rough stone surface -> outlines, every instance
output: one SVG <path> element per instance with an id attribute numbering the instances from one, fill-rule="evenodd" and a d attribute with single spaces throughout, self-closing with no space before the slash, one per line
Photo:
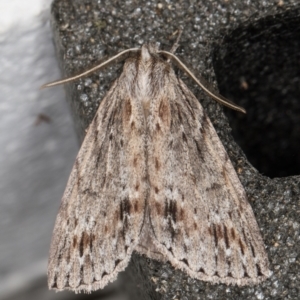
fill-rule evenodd
<path id="1" fill-rule="evenodd" d="M 299 263 L 299 239 L 300 223 L 299 218 L 300 176 L 273 178 L 299 174 L 300 159 L 299 152 L 300 125 L 298 121 L 300 116 L 299 91 L 299 17 L 300 7 L 296 1 L 250 1 L 246 0 L 184 1 L 125 1 L 92 1 L 56 0 L 52 8 L 54 38 L 60 63 L 64 76 L 73 75 L 96 65 L 99 60 L 131 47 L 138 47 L 147 41 L 160 41 L 162 49 L 170 49 L 176 37 L 176 31 L 181 26 L 184 30 L 177 53 L 196 73 L 201 74 L 219 88 L 221 93 L 247 109 L 248 113 L 245 117 L 220 106 L 208 97 L 183 74 L 179 73 L 200 101 L 211 119 L 235 167 L 248 195 L 264 239 L 273 274 L 267 281 L 257 286 L 243 287 L 210 284 L 189 278 L 185 273 L 173 269 L 170 264 L 152 261 L 135 253 L 124 277 L 132 273 L 133 280 L 125 282 L 129 287 L 130 299 L 298 299 L 300 278 Z M 120 73 L 122 64 L 115 65 L 66 86 L 67 95 L 73 114 L 78 135 L 83 138 L 85 130 L 92 119 L 101 100 L 113 81 Z M 245 152 L 255 167 L 246 159 Z"/>

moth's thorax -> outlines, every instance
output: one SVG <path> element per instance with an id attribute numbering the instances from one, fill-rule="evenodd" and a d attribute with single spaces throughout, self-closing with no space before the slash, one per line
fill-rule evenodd
<path id="1" fill-rule="evenodd" d="M 138 87 L 140 93 L 143 98 L 146 97 L 146 98 L 153 93 L 153 86 L 151 83 L 153 76 L 153 69 L 154 69 L 157 62 L 157 61 L 154 56 L 157 51 L 157 47 L 154 46 L 156 45 L 148 44 L 144 44 L 141 49 L 140 56 L 138 60 L 137 67 L 137 77 L 136 75 L 137 81 L 137 89 Z"/>
<path id="2" fill-rule="evenodd" d="M 135 100 L 136 103 L 140 103 L 146 118 L 149 116 L 151 104 L 166 91 L 170 87 L 169 83 L 171 78 L 175 77 L 175 75 L 170 64 L 161 57 L 158 52 L 158 44 L 144 44 L 141 49 L 135 56 L 130 58 L 127 60 L 123 69 L 122 80 L 126 87 L 130 98 Z"/>
<path id="3" fill-rule="evenodd" d="M 145 44 L 142 46 L 139 59 L 137 60 L 136 69 L 136 97 L 137 95 L 143 107 L 145 118 L 149 115 L 150 104 L 154 99 L 160 92 L 161 88 L 164 87 L 165 77 L 169 73 L 164 71 L 169 68 L 169 64 L 161 59 L 157 53 L 158 51 L 158 44 Z"/>

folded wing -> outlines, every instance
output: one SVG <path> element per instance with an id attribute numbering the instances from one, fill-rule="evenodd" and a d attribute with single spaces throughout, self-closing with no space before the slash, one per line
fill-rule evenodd
<path id="1" fill-rule="evenodd" d="M 174 266 L 187 272 L 192 277 L 207 281 L 242 285 L 260 282 L 269 276 L 268 259 L 264 249 L 264 245 L 252 210 L 247 200 L 246 195 L 226 152 L 213 127 L 198 101 L 182 81 L 177 79 L 172 73 L 165 80 L 167 86 L 155 100 L 150 110 L 149 124 L 153 124 L 149 130 L 148 151 L 150 192 L 149 199 L 149 225 L 154 245 Z"/>
<path id="2" fill-rule="evenodd" d="M 123 270 L 127 265 L 134 247 L 137 243 L 144 217 L 146 178 L 144 132 L 145 125 L 137 110 L 139 106 L 133 103 L 134 99 L 128 95 L 124 74 L 120 76 L 101 103 L 96 115 L 89 128 L 75 163 L 66 188 L 56 222 L 51 245 L 48 269 L 48 277 L 49 287 L 59 290 L 68 289 L 76 291 L 89 291 L 102 288 L 110 281 L 116 279 L 118 272 Z"/>

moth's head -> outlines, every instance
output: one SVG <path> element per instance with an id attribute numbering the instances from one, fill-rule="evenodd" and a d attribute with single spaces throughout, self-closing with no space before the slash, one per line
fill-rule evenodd
<path id="1" fill-rule="evenodd" d="M 155 42 L 150 42 L 142 45 L 141 50 L 141 59 L 145 62 L 150 61 L 152 55 L 156 55 L 159 50 L 160 44 L 161 43 Z"/>

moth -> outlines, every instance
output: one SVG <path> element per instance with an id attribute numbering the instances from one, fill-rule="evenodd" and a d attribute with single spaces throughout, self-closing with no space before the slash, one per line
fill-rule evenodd
<path id="1" fill-rule="evenodd" d="M 127 266 L 134 250 L 155 260 L 169 261 L 174 268 L 186 272 L 190 277 L 213 283 L 235 284 L 241 286 L 259 283 L 271 275 L 263 241 L 254 215 L 243 188 L 229 158 L 210 121 L 199 102 L 181 79 L 176 76 L 170 59 L 186 72 L 214 99 L 236 110 L 246 112 L 241 108 L 215 92 L 196 78 L 186 66 L 171 52 L 159 50 L 158 44 L 147 43 L 140 48 L 126 50 L 98 66 L 79 75 L 46 85 L 51 86 L 75 80 L 105 66 L 115 59 L 130 55 L 125 61 L 122 74 L 114 83 L 102 101 L 94 118 L 89 127 L 69 178 L 56 221 L 51 244 L 48 271 L 49 289 L 91 292 L 104 287 L 118 276 Z"/>

